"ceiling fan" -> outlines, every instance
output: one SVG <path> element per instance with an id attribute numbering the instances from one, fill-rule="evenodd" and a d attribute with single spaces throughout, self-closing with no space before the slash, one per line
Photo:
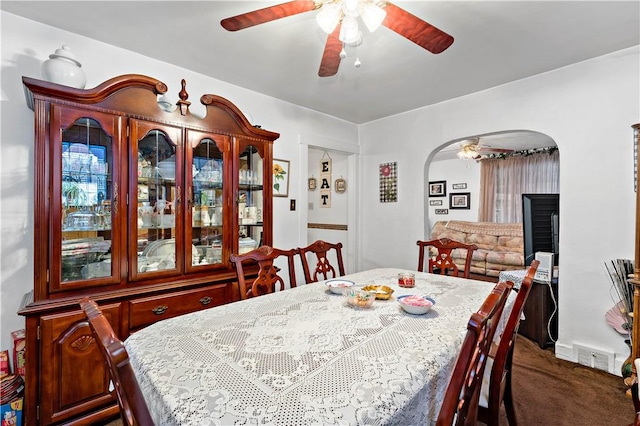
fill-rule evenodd
<path id="1" fill-rule="evenodd" d="M 460 145 L 460 149 L 457 154 L 458 157 L 462 159 L 480 159 L 484 155 L 492 154 L 509 153 L 514 152 L 514 149 L 499 148 L 495 148 L 481 143 L 480 138 L 474 138 L 463 141 Z"/>
<path id="2" fill-rule="evenodd" d="M 321 78 L 336 75 L 341 60 L 345 57 L 343 43 L 352 44 L 358 44 L 357 38 L 346 35 L 354 27 L 357 34 L 357 18 L 360 17 L 372 32 L 369 21 L 374 21 L 390 29 L 434 54 L 440 53 L 448 48 L 453 42 L 453 37 L 403 9 L 387 1 L 375 0 L 295 0 L 252 11 L 221 20 L 222 27 L 229 31 L 235 31 L 294 15 L 317 10 L 322 17 L 317 18 L 320 24 L 321 19 L 328 20 L 328 25 L 320 25 L 328 34 L 318 74 Z M 367 19 L 368 14 L 372 19 Z"/>

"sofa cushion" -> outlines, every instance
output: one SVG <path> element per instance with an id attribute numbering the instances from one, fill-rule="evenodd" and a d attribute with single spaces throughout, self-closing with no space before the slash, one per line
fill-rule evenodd
<path id="1" fill-rule="evenodd" d="M 518 223 L 505 223 L 483 222 L 451 221 L 449 221 L 445 225 L 446 229 L 459 231 L 470 234 L 478 233 L 487 235 L 502 236 L 523 236 L 522 224 Z"/>
<path id="2" fill-rule="evenodd" d="M 498 239 L 497 244 L 493 250 L 499 251 L 523 252 L 523 237 L 511 236 L 499 236 Z"/>
<path id="3" fill-rule="evenodd" d="M 490 250 L 482 249 L 478 249 L 473 252 L 472 259 L 473 260 L 481 262 L 485 262 L 488 254 Z M 451 254 L 452 259 L 466 259 L 466 255 L 467 249 L 454 249 Z"/>
<path id="4" fill-rule="evenodd" d="M 479 248 L 491 250 L 498 244 L 498 237 L 493 235 L 488 235 L 476 233 L 471 234 L 467 234 L 465 243 L 470 244 L 475 244 Z"/>
<path id="5" fill-rule="evenodd" d="M 507 265 L 520 266 L 524 265 L 524 257 L 523 253 L 509 252 L 503 252 L 493 251 L 488 253 L 486 260 L 487 264 L 498 265 Z"/>

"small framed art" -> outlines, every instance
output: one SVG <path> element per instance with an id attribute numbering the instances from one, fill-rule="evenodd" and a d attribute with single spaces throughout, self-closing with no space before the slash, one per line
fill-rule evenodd
<path id="1" fill-rule="evenodd" d="M 288 197 L 289 178 L 289 174 L 290 162 L 287 160 L 273 159 L 273 197 Z"/>
<path id="2" fill-rule="evenodd" d="M 446 181 L 431 181 L 433 182 L 429 182 L 429 197 L 445 197 L 446 195 Z"/>
<path id="3" fill-rule="evenodd" d="M 470 193 L 450 193 L 450 209 L 470 209 Z"/>
<path id="4" fill-rule="evenodd" d="M 448 214 L 448 209 L 435 209 L 435 214 L 440 215 Z"/>
<path id="5" fill-rule="evenodd" d="M 467 184 L 465 183 L 459 183 L 455 184 L 452 184 L 452 189 L 454 190 L 458 190 L 467 189 Z"/>
<path id="6" fill-rule="evenodd" d="M 437 199 L 439 200 L 429 200 L 429 205 L 432 206 L 442 206 L 443 204 L 443 200 Z"/>

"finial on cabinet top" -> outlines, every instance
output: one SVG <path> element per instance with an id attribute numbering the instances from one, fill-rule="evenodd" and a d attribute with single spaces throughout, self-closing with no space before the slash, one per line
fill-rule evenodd
<path id="1" fill-rule="evenodd" d="M 186 80 L 182 78 L 181 83 L 181 90 L 179 93 L 179 98 L 180 98 L 177 102 L 177 104 L 180 110 L 182 116 L 187 114 L 190 103 L 187 99 L 189 95 L 188 94 L 186 90 Z"/>

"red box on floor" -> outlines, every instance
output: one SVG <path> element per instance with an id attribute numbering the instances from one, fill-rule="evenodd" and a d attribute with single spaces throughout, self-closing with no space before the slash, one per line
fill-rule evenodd
<path id="1" fill-rule="evenodd" d="M 20 329 L 12 332 L 11 334 L 13 341 L 13 360 L 14 374 L 22 376 L 24 379 L 25 375 L 25 355 L 26 337 L 24 329 Z"/>

